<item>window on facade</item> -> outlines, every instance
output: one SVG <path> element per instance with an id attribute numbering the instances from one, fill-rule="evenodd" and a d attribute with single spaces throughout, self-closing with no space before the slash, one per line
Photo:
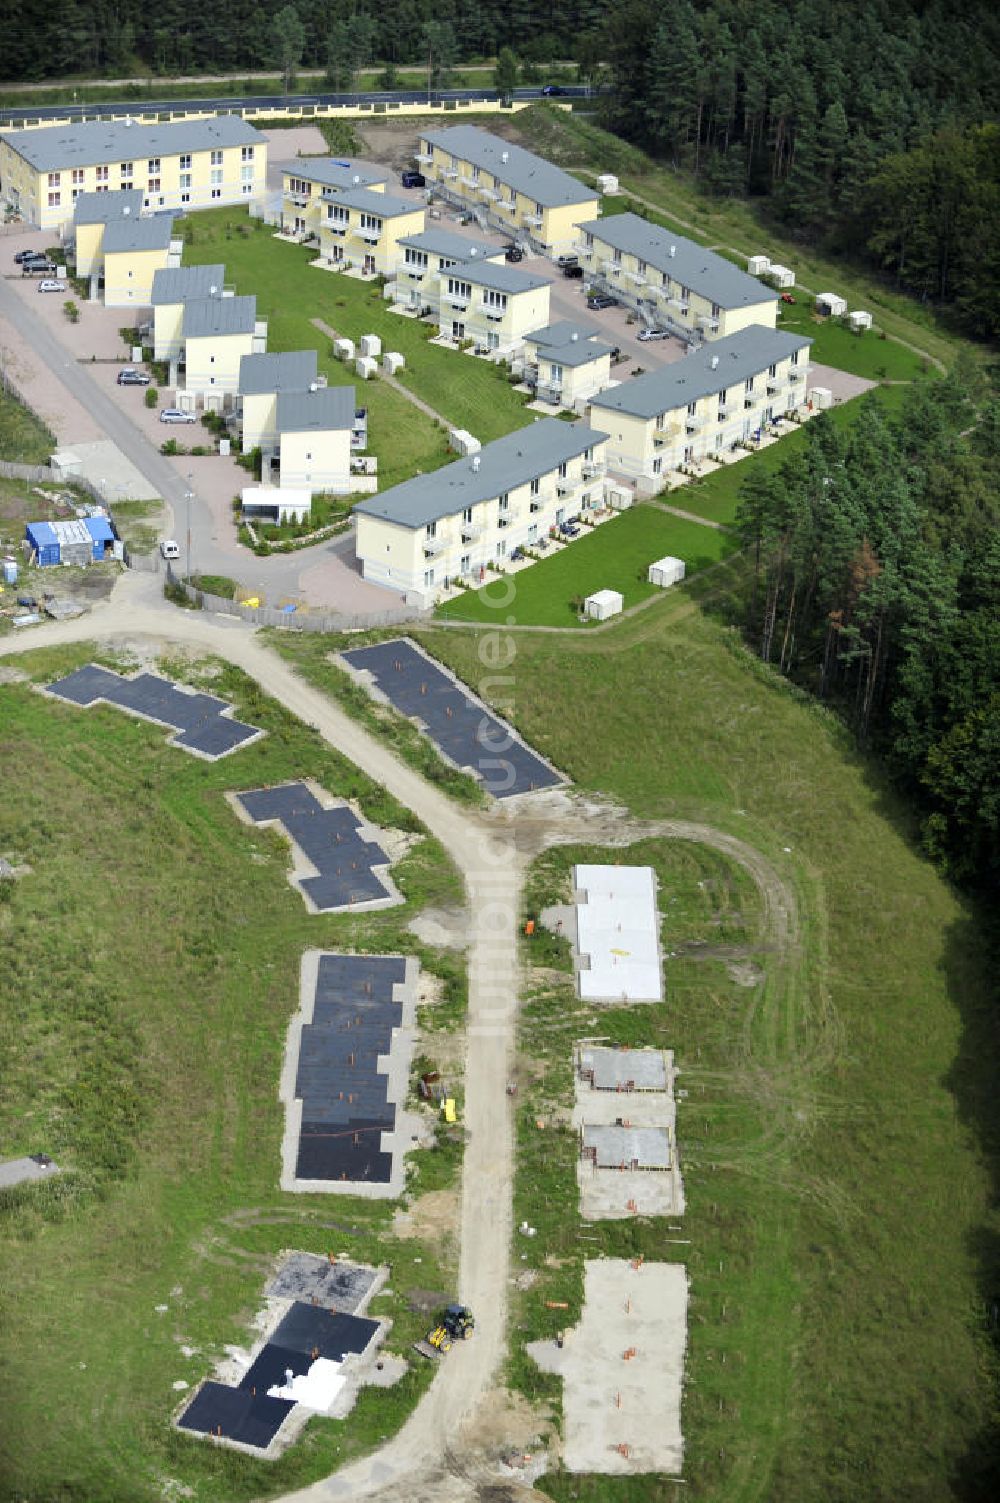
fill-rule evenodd
<path id="1" fill-rule="evenodd" d="M 618 249 L 614 249 L 612 259 L 614 265 L 620 265 L 622 260 L 622 252 Z"/>
<path id="2" fill-rule="evenodd" d="M 687 407 L 687 412 L 689 416 L 695 416 L 697 409 L 697 401 L 691 401 Z"/>
<path id="3" fill-rule="evenodd" d="M 593 234 L 590 232 L 584 232 L 584 243 L 585 247 L 588 251 L 593 248 L 594 240 Z"/>
<path id="4" fill-rule="evenodd" d="M 645 261 L 639 260 L 637 263 L 637 273 L 641 276 L 645 276 L 647 269 L 647 265 Z"/>
<path id="5" fill-rule="evenodd" d="M 216 200 L 221 199 L 222 193 L 221 188 L 211 188 L 211 199 Z"/>
<path id="6" fill-rule="evenodd" d="M 725 407 L 727 400 L 727 391 L 722 389 L 718 394 L 719 407 Z"/>
<path id="7" fill-rule="evenodd" d="M 210 162 L 212 166 L 223 166 L 223 154 L 222 150 L 212 150 L 211 155 Z"/>
<path id="8" fill-rule="evenodd" d="M 772 363 L 768 369 L 768 373 L 769 377 L 774 378 L 776 375 L 776 369 L 777 371 L 776 363 Z"/>
<path id="9" fill-rule="evenodd" d="M 551 365 L 551 379 L 553 383 L 561 384 L 563 377 L 563 367 L 555 363 Z"/>
<path id="10" fill-rule="evenodd" d="M 488 288 L 484 293 L 484 305 L 501 310 L 506 309 L 507 303 L 507 295 Z"/>
<path id="11" fill-rule="evenodd" d="M 349 211 L 343 207 L 338 205 L 333 205 L 329 211 L 328 218 L 335 223 L 346 225 L 349 221 Z"/>
<path id="12" fill-rule="evenodd" d="M 506 556 L 507 550 L 507 545 L 506 540 L 497 541 L 496 548 L 496 554 L 497 558 Z"/>
<path id="13" fill-rule="evenodd" d="M 223 181 L 223 171 L 220 169 L 213 169 L 210 174 L 210 182 L 214 185 L 221 185 Z"/>
<path id="14" fill-rule="evenodd" d="M 83 185 L 85 178 L 85 174 L 83 169 L 73 169 L 72 176 L 72 181 L 74 185 Z"/>
<path id="15" fill-rule="evenodd" d="M 432 586 L 434 583 L 435 572 L 433 568 L 424 571 L 424 582 L 425 586 Z"/>
<path id="16" fill-rule="evenodd" d="M 107 182 L 109 173 L 109 167 L 106 165 L 96 167 L 96 178 L 97 182 Z"/>
<path id="17" fill-rule="evenodd" d="M 405 261 L 407 265 L 421 268 L 425 268 L 428 263 L 428 258 L 426 253 L 417 251 L 411 248 L 407 248 L 405 252 Z"/>
<path id="18" fill-rule="evenodd" d="M 191 198 L 190 192 L 181 192 L 180 199 L 181 203 L 189 203 Z"/>
<path id="19" fill-rule="evenodd" d="M 448 283 L 448 290 L 450 295 L 465 299 L 471 298 L 471 284 L 453 278 L 449 278 Z"/>
<path id="20" fill-rule="evenodd" d="M 754 377 L 752 376 L 745 379 L 745 392 L 750 393 L 754 390 Z"/>
<path id="21" fill-rule="evenodd" d="M 720 305 L 714 302 L 711 306 L 711 316 L 716 319 L 718 319 L 720 315 Z"/>
<path id="22" fill-rule="evenodd" d="M 105 193 L 109 191 L 109 186 L 105 183 L 98 183 L 95 191 L 99 193 Z"/>
<path id="23" fill-rule="evenodd" d="M 192 158 L 190 153 L 185 153 L 180 155 L 179 160 L 179 170 L 184 171 L 190 171 L 192 164 Z"/>
<path id="24" fill-rule="evenodd" d="M 432 539 L 436 536 L 437 528 L 436 521 L 431 521 L 425 525 L 425 535 L 428 539 Z"/>
<path id="25" fill-rule="evenodd" d="M 241 178 L 244 183 L 252 183 L 254 172 L 252 165 L 241 168 Z"/>
<path id="26" fill-rule="evenodd" d="M 242 195 L 250 195 L 253 191 L 253 182 L 244 182 L 241 186 Z"/>
<path id="27" fill-rule="evenodd" d="M 254 148 L 253 144 L 248 146 L 243 146 L 241 150 L 242 162 L 251 162 L 254 158 Z"/>
<path id="28" fill-rule="evenodd" d="M 503 493 L 499 498 L 499 509 L 501 513 L 509 511 L 509 493 Z"/>
<path id="29" fill-rule="evenodd" d="M 191 187 L 192 178 L 190 173 L 180 173 L 179 185 L 182 190 L 190 189 Z"/>
<path id="30" fill-rule="evenodd" d="M 470 507 L 463 509 L 462 518 L 463 523 L 471 523 L 473 519 L 473 509 Z"/>
<path id="31" fill-rule="evenodd" d="M 558 467 L 558 474 L 559 478 L 566 478 L 568 469 L 567 462 L 561 462 Z"/>
<path id="32" fill-rule="evenodd" d="M 161 165 L 159 157 L 148 159 L 148 169 L 149 174 L 154 175 L 160 172 Z"/>
<path id="33" fill-rule="evenodd" d="M 540 479 L 536 478 L 531 481 L 530 486 L 530 494 L 533 496 L 537 496 L 540 491 Z"/>
<path id="34" fill-rule="evenodd" d="M 132 178 L 133 174 L 133 164 L 130 162 L 126 163 L 122 163 L 120 167 L 120 174 L 122 178 Z"/>
<path id="35" fill-rule="evenodd" d="M 48 193 L 48 207 L 56 207 L 60 206 L 61 200 L 61 193 L 57 190 Z"/>
<path id="36" fill-rule="evenodd" d="M 543 207 L 540 203 L 536 202 L 533 210 L 535 217 L 539 218 L 543 217 Z"/>
<path id="37" fill-rule="evenodd" d="M 159 193 L 161 185 L 161 180 L 158 178 L 150 178 L 148 181 L 148 193 L 153 194 Z"/>
<path id="38" fill-rule="evenodd" d="M 793 366 L 798 365 L 799 361 L 799 350 L 792 351 L 791 359 L 791 363 Z"/>
<path id="39" fill-rule="evenodd" d="M 463 574 L 470 572 L 471 566 L 471 555 L 467 554 L 461 556 L 460 563 L 460 572 Z"/>
<path id="40" fill-rule="evenodd" d="M 58 187 L 61 181 L 61 174 L 58 172 L 48 172 L 48 188 L 54 188 Z"/>
<path id="41" fill-rule="evenodd" d="M 382 220 L 376 215 L 363 212 L 360 217 L 361 229 L 371 231 L 380 233 L 382 228 Z"/>

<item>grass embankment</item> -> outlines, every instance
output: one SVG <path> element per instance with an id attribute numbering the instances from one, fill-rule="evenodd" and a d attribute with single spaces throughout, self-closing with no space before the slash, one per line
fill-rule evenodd
<path id="1" fill-rule="evenodd" d="M 345 1422 L 315 1421 L 282 1461 L 271 1465 L 184 1438 L 170 1429 L 178 1379 L 194 1385 L 211 1373 L 226 1344 L 249 1345 L 268 1270 L 282 1248 L 392 1262 L 392 1292 L 373 1306 L 396 1321 L 388 1347 L 402 1352 L 427 1323 L 407 1304 L 410 1289 L 452 1289 L 455 1250 L 447 1233 L 428 1243 L 392 1236 L 393 1204 L 338 1197 L 284 1195 L 277 1188 L 283 1115 L 277 1092 L 288 1020 L 298 1004 L 300 955 L 309 946 L 414 953 L 436 963 L 405 927 L 421 904 L 460 901 L 458 877 L 437 843 L 421 837 L 393 871 L 408 902 L 395 910 L 355 917 L 310 916 L 286 878 L 290 850 L 277 833 L 241 825 L 222 793 L 310 774 L 333 794 L 359 797 L 372 820 L 420 835 L 412 815 L 241 676 L 226 667 L 202 682 L 269 733 L 261 742 L 214 766 L 168 746 L 165 732 L 104 707 L 81 711 L 39 698 L 26 684 L 1 687 L 4 734 L 3 853 L 33 870 L 3 887 L 0 920 L 7 1007 L 0 1017 L 0 1134 L 5 1156 L 46 1150 L 70 1174 L 0 1196 L 0 1350 L 5 1406 L 0 1446 L 3 1495 L 45 1500 L 68 1494 L 116 1503 L 160 1500 L 165 1486 L 208 1503 L 232 1503 L 313 1481 L 396 1428 L 430 1379 L 431 1365 L 415 1366 L 393 1390 L 366 1394 Z M 444 984 L 440 1023 L 450 1028 L 462 1017 L 463 978 L 457 958 L 445 955 L 437 966 Z M 435 1187 L 454 1179 L 458 1150 L 417 1154 L 417 1187 Z M 20 664 L 44 682 L 94 654 L 82 649 L 33 655 Z M 420 1046 L 434 1058 L 434 1035 Z"/>
<path id="2" fill-rule="evenodd" d="M 331 340 L 313 325 L 313 318 L 356 342 L 365 332 L 381 335 L 384 349 L 403 353 L 407 367 L 397 378 L 452 426 L 466 428 L 485 442 L 525 425 L 534 415 L 524 409 L 526 398 L 512 389 L 502 367 L 429 344 L 433 327 L 389 312 L 379 285 L 309 266 L 318 251 L 274 239 L 272 230 L 242 211 L 229 209 L 199 213 L 187 222 L 191 239 L 183 252 L 186 265 L 224 261 L 238 292 L 256 294 L 259 315 L 268 319 L 268 347 L 273 351 L 316 348 L 321 369 L 332 383 L 355 384 L 358 403 L 369 408 L 370 452 L 378 455 L 380 491 L 421 471 L 433 470 L 454 456 L 448 451 L 446 434 L 438 424 L 380 378 L 359 382 L 352 368 L 332 359 Z"/>
<path id="3" fill-rule="evenodd" d="M 693 1280 L 685 1411 L 685 1488 L 658 1479 L 550 1478 L 539 1485 L 562 1500 L 770 1499 L 778 1503 L 844 1503 L 859 1496 L 939 1501 L 988 1495 L 994 1379 L 987 1334 L 996 1273 L 990 1261 L 991 1175 L 984 1157 L 996 1131 L 995 1054 L 981 934 L 975 916 L 915 851 L 904 812 L 875 768 L 859 759 L 836 721 L 748 659 L 733 636 L 680 597 L 597 636 L 517 636 L 513 666 L 516 723 L 527 738 L 589 791 L 608 793 L 640 815 L 691 817 L 737 835 L 767 856 L 797 902 L 799 921 L 784 950 L 758 934 L 757 909 L 732 867 L 668 844 L 650 852 L 662 869 L 667 1006 L 634 1022 L 676 1050 L 686 1099 L 678 1117 L 689 1209 L 678 1233 Z M 532 1129 L 534 1094 L 523 1107 L 517 1209 L 540 1228 L 534 1243 L 517 1243 L 543 1276 L 522 1302 L 516 1324 L 552 1334 L 566 1319 L 543 1302 L 572 1296 L 581 1249 L 662 1249 L 662 1228 L 580 1228 L 571 1191 L 569 1134 Z M 568 990 L 549 971 L 526 1010 L 523 1056 L 546 1052 L 538 1102 L 565 1092 L 569 1038 L 577 1028 L 619 1037 L 623 1019 L 590 1010 L 567 1026 Z M 686 942 L 716 935 L 728 946 L 741 928 L 764 979 L 744 992 L 731 986 L 722 955 L 698 962 Z M 419 639 L 473 685 L 480 685 L 479 634 L 427 630 Z"/>
<path id="4" fill-rule="evenodd" d="M 667 514 L 654 505 L 639 504 L 599 525 L 549 559 L 544 557 L 512 576 L 492 577 L 481 589 L 468 590 L 443 605 L 437 614 L 446 619 L 525 625 L 584 626 L 597 624 L 579 618 L 583 599 L 599 589 L 610 588 L 623 594 L 625 609 L 661 592 L 647 580 L 649 563 L 667 555 L 682 558 L 692 574 L 720 560 L 737 547 L 737 540 L 723 532 Z"/>
<path id="5" fill-rule="evenodd" d="M 0 387 L 0 459 L 25 464 L 44 465 L 57 447 L 55 436 L 39 418 L 13 395 Z"/>

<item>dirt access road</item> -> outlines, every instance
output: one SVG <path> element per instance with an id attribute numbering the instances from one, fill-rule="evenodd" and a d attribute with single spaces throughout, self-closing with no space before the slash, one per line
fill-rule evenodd
<path id="1" fill-rule="evenodd" d="M 410 1419 L 379 1451 L 286 1498 L 280 1503 L 321 1503 L 368 1498 L 453 1503 L 482 1497 L 498 1480 L 487 1459 L 463 1444 L 462 1426 L 484 1413 L 504 1351 L 509 1279 L 514 1159 L 511 1104 L 504 1089 L 513 1063 L 519 975 L 518 938 L 522 878 L 528 862 L 549 844 L 582 841 L 622 846 L 653 833 L 713 845 L 746 868 L 761 891 L 765 907 L 764 939 L 795 968 L 799 925 L 794 894 L 766 860 L 737 837 L 682 820 L 648 824 L 630 819 L 627 811 L 559 789 L 478 812 L 453 804 L 331 701 L 307 683 L 239 621 L 174 610 L 158 596 L 159 580 L 135 574 L 122 577 L 111 600 L 77 621 L 49 624 L 23 636 L 0 640 L 0 660 L 49 646 L 94 640 L 127 648 L 141 638 L 162 647 L 179 645 L 215 655 L 234 664 L 415 812 L 454 860 L 462 874 L 468 902 L 469 996 L 465 1082 L 467 1144 L 463 1166 L 459 1298 L 477 1312 L 476 1339 L 455 1347 Z M 533 1490 L 509 1480 L 508 1496 L 529 1497 Z"/>

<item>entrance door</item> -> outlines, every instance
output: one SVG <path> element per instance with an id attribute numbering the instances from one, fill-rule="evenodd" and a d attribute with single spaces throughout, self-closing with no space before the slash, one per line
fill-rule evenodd
<path id="1" fill-rule="evenodd" d="M 452 338 L 459 341 L 465 338 L 465 323 L 453 319 L 452 326 Z"/>
<path id="2" fill-rule="evenodd" d="M 376 269 L 374 256 L 370 254 L 365 254 L 363 262 L 363 270 L 365 274 L 374 274 Z"/>

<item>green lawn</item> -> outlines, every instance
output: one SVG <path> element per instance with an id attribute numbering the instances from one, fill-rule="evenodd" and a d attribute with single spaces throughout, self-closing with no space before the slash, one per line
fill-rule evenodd
<path id="1" fill-rule="evenodd" d="M 20 402 L 17 398 L 0 387 L 0 459 L 25 464 L 47 464 L 50 456 L 57 446 L 55 437 L 34 413 Z"/>
<path id="2" fill-rule="evenodd" d="M 379 379 L 359 382 L 352 369 L 332 359 L 331 341 L 310 322 L 316 317 L 339 334 L 357 341 L 365 333 L 379 333 L 384 349 L 401 351 L 407 362 L 399 379 L 454 427 L 467 428 L 485 443 L 525 424 L 534 416 L 525 409 L 526 396 L 514 391 L 501 367 L 428 344 L 433 327 L 389 312 L 379 286 L 308 266 L 317 251 L 274 239 L 273 232 L 241 211 L 226 209 L 197 213 L 187 221 L 194 242 L 185 246 L 184 260 L 187 265 L 223 260 L 238 292 L 256 294 L 259 314 L 269 319 L 268 348 L 275 351 L 312 347 L 320 352 L 320 366 L 331 382 L 356 384 L 359 403 L 369 407 L 370 451 L 378 456 L 380 491 L 421 471 L 433 470 L 450 458 L 445 432 L 404 397 Z"/>
<path id="3" fill-rule="evenodd" d="M 877 768 L 858 756 L 836 720 L 745 655 L 734 634 L 691 605 L 711 593 L 715 576 L 707 573 L 681 594 L 598 635 L 517 634 L 501 692 L 522 734 L 583 786 L 643 816 L 704 820 L 761 850 L 795 895 L 800 927 L 785 951 L 760 935 L 761 904 L 733 863 L 685 843 L 657 842 L 638 853 L 660 864 L 667 1005 L 633 1018 L 576 1011 L 557 956 L 542 948 L 525 1011 L 521 1058 L 551 1070 L 523 1101 L 516 1210 L 541 1228 L 534 1243 L 517 1243 L 541 1278 L 515 1305 L 513 1375 L 518 1384 L 552 1390 L 517 1357 L 521 1336 L 569 1323 L 544 1300 L 577 1298 L 579 1255 L 608 1247 L 664 1255 L 664 1229 L 653 1223 L 580 1229 L 575 1220 L 569 1132 L 534 1129 L 535 1114 L 558 1121 L 570 1038 L 634 1028 L 676 1049 L 685 1098 L 678 1111 L 689 1207 L 669 1255 L 684 1258 L 693 1282 L 684 1417 L 685 1487 L 660 1479 L 546 1478 L 539 1485 L 557 1498 L 592 1503 L 667 1503 L 682 1495 L 718 1503 L 854 1503 L 860 1498 L 932 1503 L 989 1496 L 995 1371 L 987 1332 L 995 1285 L 996 1051 L 982 920 L 915 850 L 906 814 Z M 421 643 L 483 691 L 479 633 L 425 629 Z M 761 967 L 760 984 L 735 987 L 727 965 L 730 950 Z M 533 902 L 543 902 L 552 885 L 544 872 L 533 881 Z"/>
<path id="4" fill-rule="evenodd" d="M 622 592 L 626 608 L 661 592 L 647 581 L 648 564 L 666 555 L 682 558 L 691 574 L 723 558 L 736 547 L 735 540 L 715 529 L 669 515 L 653 505 L 639 504 L 593 529 L 550 558 L 544 558 L 500 582 L 488 580 L 481 589 L 467 591 L 439 608 L 439 617 L 496 623 L 501 616 L 511 625 L 578 626 L 581 599 L 604 587 Z M 513 598 L 507 602 L 508 586 L 515 588 Z M 502 593 L 503 607 L 497 605 Z"/>
<path id="5" fill-rule="evenodd" d="M 796 291 L 796 305 L 779 304 L 778 328 L 807 336 L 814 340 L 809 360 L 874 380 L 909 381 L 917 379 L 929 369 L 929 362 L 896 341 L 881 337 L 875 328 L 859 335 L 851 331 L 846 321 L 817 316 L 811 296 Z"/>
<path id="6" fill-rule="evenodd" d="M 310 774 L 331 793 L 356 798 L 375 821 L 421 835 L 409 811 L 228 667 L 200 681 L 269 733 L 262 741 L 214 766 L 168 746 L 165 732 L 104 707 L 81 711 L 40 698 L 27 684 L 0 687 L 4 745 L 2 853 L 32 871 L 0 892 L 4 1008 L 0 1012 L 0 1139 L 4 1157 L 46 1150 L 71 1174 L 0 1195 L 0 1369 L 3 1373 L 4 1422 L 0 1429 L 0 1491 L 6 1499 L 156 1503 L 168 1491 L 206 1503 L 236 1503 L 313 1482 L 397 1427 L 432 1377 L 432 1365 L 415 1366 L 395 1390 L 367 1394 L 344 1422 L 315 1420 L 282 1462 L 267 1463 L 183 1438 L 170 1428 L 178 1379 L 197 1386 L 230 1344 L 249 1345 L 268 1270 L 285 1247 L 392 1261 L 392 1291 L 374 1307 L 396 1321 L 388 1347 L 403 1352 L 426 1322 L 408 1309 L 408 1290 L 452 1288 L 456 1250 L 446 1229 L 433 1245 L 392 1235 L 392 1203 L 280 1193 L 278 1183 L 283 1116 L 277 1093 L 288 1019 L 297 1006 L 300 953 L 310 946 L 416 953 L 430 966 L 438 960 L 406 927 L 422 904 L 461 901 L 458 876 L 437 843 L 420 837 L 393 872 L 408 902 L 397 909 L 354 917 L 311 916 L 286 879 L 289 847 L 276 833 L 241 825 L 223 792 Z M 417 1188 L 453 1184 L 460 1155 L 448 1145 L 417 1155 Z M 19 664 L 44 682 L 94 654 L 85 648 L 34 654 Z M 437 964 L 447 989 L 441 1022 L 450 1029 L 463 1015 L 464 982 L 454 955 Z M 431 1007 L 421 1050 L 435 1058 L 437 1031 Z"/>

